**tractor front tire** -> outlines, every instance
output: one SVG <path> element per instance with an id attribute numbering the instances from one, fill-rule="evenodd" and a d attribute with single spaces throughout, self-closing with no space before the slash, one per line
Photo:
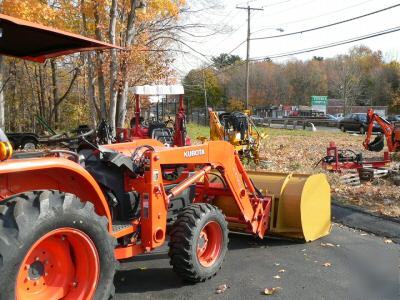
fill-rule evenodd
<path id="1" fill-rule="evenodd" d="M 106 218 L 96 215 L 92 202 L 81 202 L 76 196 L 53 191 L 40 191 L 17 195 L 3 201 L 0 206 L 0 300 L 15 299 L 19 300 L 54 299 L 94 299 L 107 300 L 113 296 L 114 290 L 113 280 L 117 263 L 114 256 L 114 240 L 109 234 L 107 228 L 108 223 Z"/>
<path id="2" fill-rule="evenodd" d="M 201 282 L 211 278 L 220 270 L 227 251 L 228 239 L 228 230 L 227 223 L 223 214 L 218 208 L 209 204 L 200 203 L 198 204 L 192 204 L 186 207 L 179 215 L 171 230 L 170 235 L 169 249 L 170 263 L 177 274 L 185 280 L 192 282 Z"/>

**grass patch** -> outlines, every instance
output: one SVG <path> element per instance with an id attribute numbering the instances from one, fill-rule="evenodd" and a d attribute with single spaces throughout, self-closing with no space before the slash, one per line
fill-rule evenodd
<path id="1" fill-rule="evenodd" d="M 336 136 L 338 137 L 347 135 L 341 132 L 333 132 L 321 131 L 313 132 L 309 130 L 304 130 L 300 129 L 296 130 L 282 129 L 268 128 L 264 128 L 258 127 L 259 133 L 264 133 L 271 137 L 282 136 L 293 136 L 293 137 L 297 136 L 302 137 L 302 136 L 306 137 L 325 136 L 323 137 L 330 136 Z M 210 130 L 208 126 L 199 125 L 192 123 L 187 125 L 188 134 L 193 140 L 201 136 L 209 138 Z"/>
<path id="2" fill-rule="evenodd" d="M 192 140 L 197 138 L 198 137 L 204 137 L 209 138 L 210 134 L 210 128 L 205 126 L 199 125 L 192 123 L 191 123 L 187 125 L 187 126 L 188 135 L 190 136 Z"/>

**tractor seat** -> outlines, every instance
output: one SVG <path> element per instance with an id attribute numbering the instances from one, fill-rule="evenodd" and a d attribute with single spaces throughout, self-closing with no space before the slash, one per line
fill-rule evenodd
<path id="1" fill-rule="evenodd" d="M 157 140 L 166 145 L 173 146 L 173 137 L 172 130 L 169 128 L 156 128 L 154 129 L 153 129 L 151 138 Z"/>

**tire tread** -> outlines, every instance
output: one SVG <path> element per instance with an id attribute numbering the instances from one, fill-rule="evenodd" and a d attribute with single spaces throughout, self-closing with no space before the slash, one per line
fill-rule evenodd
<path id="1" fill-rule="evenodd" d="M 101 281 L 102 285 L 96 292 L 95 299 L 104 300 L 110 299 L 115 291 L 113 283 L 113 279 L 117 265 L 114 255 L 115 240 L 107 231 L 108 222 L 106 218 L 96 215 L 92 202 L 83 202 L 75 195 L 46 190 L 30 192 L 11 197 L 0 204 L 0 290 L 5 292 L 0 294 L 0 300 L 6 299 L 13 294 L 14 287 L 7 284 L 11 279 L 7 277 L 10 270 L 15 271 L 14 267 L 18 267 L 17 262 L 21 260 L 24 256 L 23 251 L 24 247 L 29 249 L 29 244 L 38 230 L 52 222 L 57 222 L 59 218 L 79 218 L 89 220 L 88 224 L 80 224 L 89 228 L 93 228 L 97 235 L 97 240 L 102 240 L 101 248 L 108 254 L 106 265 L 108 271 L 103 273 Z M 106 238 L 98 238 L 102 235 L 108 236 Z M 100 260 L 105 259 L 100 256 Z"/>
<path id="2" fill-rule="evenodd" d="M 184 279 L 191 282 L 202 282 L 215 276 L 221 267 L 224 257 L 222 259 L 216 270 L 207 275 L 200 273 L 193 261 L 197 259 L 193 253 L 196 251 L 192 247 L 196 247 L 196 243 L 194 240 L 195 231 L 204 219 L 211 215 L 220 217 L 219 221 L 223 231 L 224 238 L 223 253 L 222 255 L 225 255 L 226 249 L 228 242 L 228 234 L 227 223 L 221 211 L 216 207 L 209 204 L 198 203 L 187 206 L 179 215 L 170 233 L 169 250 L 170 263 L 177 274 Z"/>

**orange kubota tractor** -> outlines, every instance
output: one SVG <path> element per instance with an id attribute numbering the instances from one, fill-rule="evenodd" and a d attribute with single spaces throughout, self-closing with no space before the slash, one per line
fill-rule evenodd
<path id="1" fill-rule="evenodd" d="M 4 134 L 0 135 L 0 299 L 34 300 L 39 299 L 109 299 L 114 292 L 113 281 L 117 262 L 156 249 L 168 241 L 170 261 L 174 271 L 186 280 L 197 282 L 212 278 L 220 268 L 227 250 L 229 231 L 246 233 L 263 238 L 267 235 L 277 235 L 311 241 L 328 234 L 330 230 L 330 187 L 324 175 L 304 175 L 247 173 L 232 145 L 224 141 L 213 141 L 202 145 L 170 148 L 153 139 L 139 139 L 129 143 L 100 146 L 82 150 L 80 154 L 59 150 L 12 156 L 12 150 Z M 109 49 L 113 46 L 78 36 L 0 15 L 0 25 L 3 33 L 0 39 L 0 54 L 41 62 L 47 58 L 80 51 Z"/>

